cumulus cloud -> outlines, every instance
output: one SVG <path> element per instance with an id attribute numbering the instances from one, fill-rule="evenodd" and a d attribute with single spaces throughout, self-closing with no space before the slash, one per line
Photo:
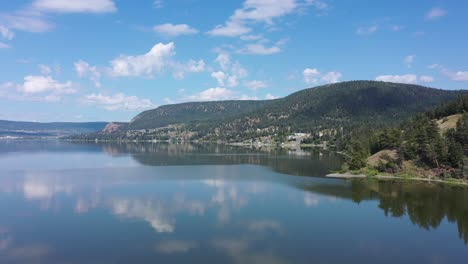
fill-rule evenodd
<path id="1" fill-rule="evenodd" d="M 82 78 L 86 77 L 93 81 L 98 88 L 101 85 L 100 80 L 103 75 L 106 75 L 112 77 L 140 77 L 151 78 L 159 74 L 170 71 L 175 79 L 184 79 L 186 73 L 198 73 L 206 71 L 206 63 L 202 60 L 195 60 L 191 59 L 186 62 L 179 62 L 173 59 L 175 52 L 175 46 L 173 42 L 166 43 L 168 44 L 161 43 L 155 44 L 149 52 L 139 55 L 122 55 L 110 61 L 110 67 L 99 67 L 90 65 L 88 62 L 81 60 L 74 64 L 76 73 Z"/>
<path id="2" fill-rule="evenodd" d="M 101 87 L 100 79 L 101 77 L 101 72 L 96 66 L 92 66 L 88 63 L 82 60 L 80 60 L 74 64 L 75 70 L 79 77 L 83 78 L 85 77 L 89 77 L 94 83 L 96 87 Z"/>
<path id="3" fill-rule="evenodd" d="M 249 44 L 244 47 L 238 50 L 238 53 L 245 54 L 265 55 L 269 55 L 277 53 L 281 51 L 280 47 L 277 46 L 267 47 L 262 44 Z"/>
<path id="4" fill-rule="evenodd" d="M 69 95 L 77 93 L 76 84 L 70 81 L 62 82 L 56 80 L 50 76 L 44 75 L 29 75 L 24 78 L 23 83 L 6 82 L 0 85 L 0 87 L 7 93 L 0 93 L 0 96 L 11 100 L 22 101 L 40 101 L 55 102 L 60 101 L 64 95 Z"/>
<path id="5" fill-rule="evenodd" d="M 245 82 L 244 85 L 246 87 L 253 90 L 256 90 L 267 87 L 268 86 L 266 82 L 265 81 L 253 80 L 251 81 Z"/>
<path id="6" fill-rule="evenodd" d="M 357 34 L 360 35 L 369 35 L 374 33 L 378 30 L 378 26 L 376 25 L 371 25 L 373 26 L 364 27 L 366 26 L 359 27 L 356 31 Z"/>
<path id="7" fill-rule="evenodd" d="M 110 74 L 113 76 L 144 76 L 151 77 L 163 71 L 166 66 L 170 65 L 170 58 L 175 55 L 175 46 L 173 42 L 167 44 L 159 43 L 153 46 L 153 48 L 147 53 L 142 55 L 130 56 L 123 55 L 111 61 L 111 65 Z"/>
<path id="8" fill-rule="evenodd" d="M 233 87 L 238 86 L 240 80 L 244 78 L 248 75 L 247 71 L 238 61 L 232 62 L 228 53 L 220 52 L 215 60 L 217 62 L 221 69 L 211 73 L 211 77 L 215 79 L 219 86 L 224 86 Z"/>
<path id="9" fill-rule="evenodd" d="M 447 13 L 447 11 L 443 9 L 438 7 L 433 7 L 426 15 L 426 19 L 429 20 L 434 20 L 442 17 L 446 15 Z"/>
<path id="10" fill-rule="evenodd" d="M 227 70 L 230 65 L 231 62 L 230 55 L 226 53 L 219 53 L 216 59 L 215 60 L 220 66 L 222 70 Z"/>
<path id="11" fill-rule="evenodd" d="M 165 23 L 167 24 L 163 24 L 152 27 L 154 31 L 162 35 L 173 37 L 179 36 L 182 35 L 188 35 L 197 34 L 198 30 L 189 26 L 190 25 L 184 24 L 177 24 Z"/>
<path id="12" fill-rule="evenodd" d="M 113 95 L 104 95 L 100 93 L 93 93 L 83 97 L 80 102 L 90 105 L 95 105 L 110 111 L 122 110 L 133 111 L 138 111 L 150 109 L 156 106 L 148 99 L 142 99 L 135 96 L 128 96 L 122 93 L 118 93 Z"/>
<path id="13" fill-rule="evenodd" d="M 204 60 L 199 60 L 197 61 L 193 60 L 189 60 L 187 64 L 186 65 L 186 70 L 190 72 L 196 72 L 194 73 L 201 72 L 205 71 L 206 67 Z"/>
<path id="14" fill-rule="evenodd" d="M 18 86 L 18 90 L 24 93 L 28 94 L 32 94 L 48 92 L 54 91 L 53 92 L 69 94 L 76 93 L 76 89 L 73 88 L 74 84 L 70 81 L 62 83 L 54 79 L 50 76 L 36 76 L 31 75 L 24 77 L 24 83 Z"/>
<path id="15" fill-rule="evenodd" d="M 270 100 L 277 99 L 278 97 L 273 95 L 269 93 L 265 96 L 265 99 Z"/>
<path id="16" fill-rule="evenodd" d="M 66 0 L 35 0 L 32 5 L 36 9 L 42 11 L 62 13 L 104 13 L 115 12 L 117 9 L 114 2 L 111 0 L 76 0 L 72 1 Z"/>
<path id="17" fill-rule="evenodd" d="M 417 75 L 413 74 L 408 74 L 404 75 L 384 75 L 378 76 L 374 79 L 377 81 L 389 82 L 398 83 L 414 84 L 417 83 L 418 79 Z"/>
<path id="18" fill-rule="evenodd" d="M 192 73 L 197 73 L 204 72 L 206 69 L 206 63 L 202 60 L 194 61 L 196 60 L 190 60 L 186 63 L 171 62 L 171 66 L 173 69 L 173 77 L 176 79 L 180 80 L 184 79 L 187 72 Z"/>
<path id="19" fill-rule="evenodd" d="M 342 77 L 342 73 L 338 72 L 337 72 L 332 71 L 327 73 L 321 77 L 321 81 L 325 83 L 336 83 L 340 81 L 338 80 Z"/>
<path id="20" fill-rule="evenodd" d="M 320 76 L 321 73 L 315 68 L 311 69 L 312 68 L 306 68 L 303 72 L 304 81 L 308 84 L 318 83 L 318 78 L 316 77 Z"/>
<path id="21" fill-rule="evenodd" d="M 304 81 L 306 84 L 329 83 L 337 83 L 342 76 L 342 72 L 331 71 L 324 74 L 321 73 L 318 69 L 314 68 L 307 68 L 305 69 L 304 69 L 302 74 L 303 74 Z"/>
<path id="22" fill-rule="evenodd" d="M 225 73 L 221 71 L 216 71 L 218 72 L 212 72 L 211 75 L 212 78 L 216 79 L 216 80 L 220 86 L 224 86 L 225 83 L 226 75 Z"/>

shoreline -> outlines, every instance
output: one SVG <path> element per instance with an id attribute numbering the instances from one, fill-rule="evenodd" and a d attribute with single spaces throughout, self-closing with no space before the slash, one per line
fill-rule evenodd
<path id="1" fill-rule="evenodd" d="M 456 185 L 466 187 L 468 187 L 468 181 L 466 181 L 455 179 L 451 179 L 447 180 L 436 178 L 409 177 L 404 177 L 393 175 L 383 175 L 367 176 L 363 174 L 341 173 L 331 173 L 324 176 L 327 178 L 342 179 L 346 180 L 363 179 L 389 180 L 396 180 L 417 181 L 429 183 L 439 183 L 451 185 Z"/>

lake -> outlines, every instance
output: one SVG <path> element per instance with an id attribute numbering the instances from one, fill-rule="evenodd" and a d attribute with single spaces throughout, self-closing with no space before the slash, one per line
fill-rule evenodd
<path id="1" fill-rule="evenodd" d="M 468 263 L 468 188 L 414 182 L 357 180 L 351 181 L 323 178 L 329 171 L 338 169 L 342 162 L 341 157 L 331 152 L 316 150 L 304 151 L 262 150 L 216 145 L 176 144 L 120 144 L 70 143 L 58 141 L 4 141 L 0 142 L 0 263 L 274 263 Z"/>

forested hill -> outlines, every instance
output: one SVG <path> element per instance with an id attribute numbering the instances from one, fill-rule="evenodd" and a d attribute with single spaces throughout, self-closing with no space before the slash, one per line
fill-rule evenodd
<path id="1" fill-rule="evenodd" d="M 0 120 L 0 136 L 11 136 L 28 137 L 32 136 L 37 137 L 52 136 L 52 137 L 76 134 L 85 133 L 89 133 L 93 132 L 100 131 L 106 126 L 106 122 L 60 122 L 45 123 L 35 122 L 28 122 L 14 121 Z"/>
<path id="2" fill-rule="evenodd" d="M 417 113 L 426 111 L 444 102 L 453 99 L 464 91 L 451 91 L 424 87 L 416 85 L 391 83 L 371 81 L 350 81 L 311 88 L 299 91 L 281 99 L 262 101 L 228 101 L 187 103 L 164 106 L 144 112 L 135 117 L 127 126 L 123 126 L 117 131 L 113 133 L 104 133 L 106 138 L 112 138 L 145 139 L 182 137 L 186 139 L 203 139 L 208 140 L 217 139 L 233 141 L 257 137 L 261 135 L 287 132 L 315 132 L 330 129 L 344 128 L 349 131 L 356 127 L 371 126 L 375 127 L 393 125 Z M 172 127 L 176 127 L 176 131 L 171 134 Z M 168 124 L 171 128 L 167 129 Z"/>
<path id="3" fill-rule="evenodd" d="M 221 130 L 226 132 L 232 130 L 232 132 L 271 127 L 290 127 L 296 131 L 311 131 L 323 128 L 334 128 L 356 124 L 360 126 L 367 122 L 372 122 L 372 126 L 381 123 L 390 123 L 405 119 L 419 112 L 425 111 L 445 101 L 455 98 L 461 91 L 451 91 L 429 88 L 416 85 L 390 83 L 370 81 L 353 81 L 328 85 L 302 90 L 265 106 L 257 111 L 246 114 L 218 125 Z"/>
<path id="4" fill-rule="evenodd" d="M 155 109 L 145 111 L 136 116 L 128 125 L 127 129 L 147 129 L 163 127 L 172 124 L 180 124 L 189 122 L 208 121 L 217 121 L 245 113 L 252 112 L 260 109 L 275 100 L 254 101 L 242 100 L 237 101 L 225 101 L 203 102 L 194 102 L 161 106 Z"/>

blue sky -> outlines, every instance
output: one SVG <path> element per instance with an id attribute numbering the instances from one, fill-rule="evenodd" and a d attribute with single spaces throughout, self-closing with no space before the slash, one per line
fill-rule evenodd
<path id="1" fill-rule="evenodd" d="M 396 1 L 280 0 L 211 1 L 207 0 L 74 0 L 18 0 L 0 2 L 0 119 L 35 121 L 127 121 L 141 111 L 165 104 L 192 101 L 239 99 L 265 99 L 281 97 L 301 89 L 334 82 L 364 79 L 411 83 L 446 89 L 468 89 L 468 1 Z"/>

